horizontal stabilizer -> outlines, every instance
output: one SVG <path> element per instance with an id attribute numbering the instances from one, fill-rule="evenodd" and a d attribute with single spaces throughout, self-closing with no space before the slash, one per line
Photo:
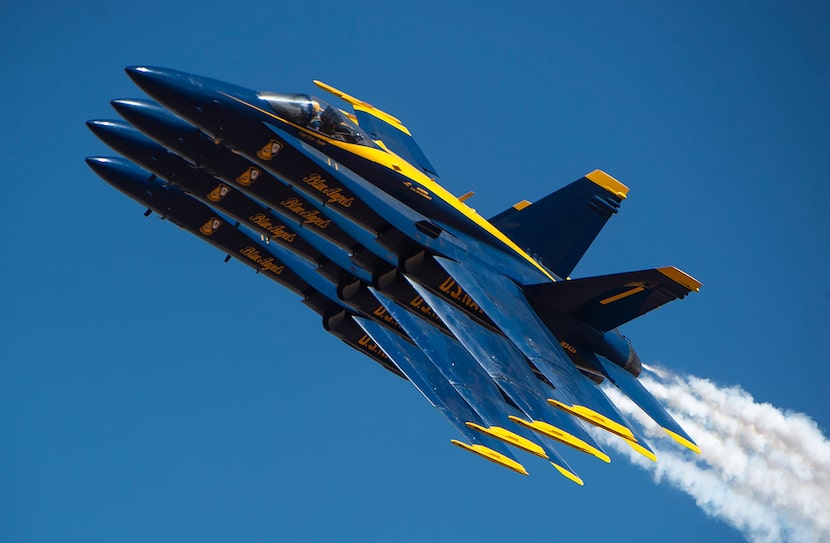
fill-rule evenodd
<path id="1" fill-rule="evenodd" d="M 601 364 L 603 372 L 610 381 L 635 403 L 667 433 L 676 441 L 696 453 L 700 454 L 700 449 L 684 430 L 640 382 L 638 379 L 617 365 L 597 355 L 597 360 Z"/>
<path id="2" fill-rule="evenodd" d="M 523 292 L 547 325 L 565 315 L 578 319 L 602 331 L 609 331 L 675 299 L 682 299 L 690 292 L 699 290 L 702 284 L 676 267 L 665 267 L 653 269 L 526 286 Z"/>
<path id="3" fill-rule="evenodd" d="M 373 140 L 382 142 L 383 146 L 432 177 L 439 175 L 415 141 L 407 128 L 395 117 L 361 100 L 347 94 L 325 83 L 315 80 L 314 83 L 319 87 L 349 103 L 353 106 L 358 124 Z"/>
<path id="4" fill-rule="evenodd" d="M 627 187 L 601 170 L 595 170 L 578 180 L 532 203 L 523 201 L 490 218 L 490 222 L 546 267 L 560 277 L 568 277 L 610 217 L 615 214 L 628 191 Z"/>

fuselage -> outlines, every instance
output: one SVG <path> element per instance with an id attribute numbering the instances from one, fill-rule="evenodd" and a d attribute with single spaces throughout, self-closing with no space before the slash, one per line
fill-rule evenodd
<path id="1" fill-rule="evenodd" d="M 312 111 L 306 115 L 297 104 L 312 103 L 327 105 L 307 95 L 263 93 L 215 80 L 166 69 L 146 68 L 132 68 L 127 71 L 141 87 L 159 101 L 218 140 L 236 144 L 239 139 L 254 139 L 251 130 L 254 123 L 264 127 L 273 126 L 329 157 L 333 171 L 343 166 L 400 202 L 435 222 L 442 228 L 463 233 L 508 255 L 511 261 L 534 270 L 539 282 L 555 280 L 554 276 L 498 229 L 422 171 L 366 136 L 342 111 L 336 121 L 339 129 L 325 131 L 326 119 L 319 125 Z M 370 229 L 377 221 L 370 209 L 361 209 L 348 193 L 329 182 L 324 189 L 337 196 L 332 206 L 349 204 L 354 209 L 340 209 L 353 215 L 357 223 Z M 310 167 L 304 176 L 301 168 L 289 173 L 294 179 L 309 184 L 316 183 Z M 274 149 L 279 154 L 289 142 L 280 141 Z M 329 106 L 324 112 L 338 112 Z M 291 165 L 303 164 L 292 159 Z"/>

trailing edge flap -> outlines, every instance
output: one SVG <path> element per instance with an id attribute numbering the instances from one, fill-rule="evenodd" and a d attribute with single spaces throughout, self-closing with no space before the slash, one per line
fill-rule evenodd
<path id="1" fill-rule="evenodd" d="M 644 314 L 673 300 L 684 298 L 689 292 L 698 291 L 702 284 L 676 267 L 664 267 L 653 269 L 526 286 L 524 290 L 528 299 L 542 318 L 548 323 L 563 315 L 569 315 L 603 331 L 608 331 Z"/>
<path id="2" fill-rule="evenodd" d="M 622 200 L 626 197 L 629 188 L 600 170 L 595 170 L 578 180 L 532 203 L 523 200 L 488 220 L 546 267 L 560 277 L 568 277 L 610 217 L 617 212 Z"/>
<path id="3" fill-rule="evenodd" d="M 361 100 L 347 94 L 325 83 L 315 80 L 314 83 L 319 87 L 349 103 L 353 106 L 358 124 L 374 140 L 380 140 L 386 148 L 432 177 L 437 177 L 437 173 L 406 127 L 395 117 Z"/>

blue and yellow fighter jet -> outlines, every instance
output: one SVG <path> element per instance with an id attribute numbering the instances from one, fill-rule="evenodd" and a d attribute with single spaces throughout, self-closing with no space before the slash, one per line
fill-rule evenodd
<path id="1" fill-rule="evenodd" d="M 321 315 L 325 329 L 390 371 L 410 381 L 461 434 L 451 443 L 517 472 L 528 474 L 510 447 L 545 458 L 567 479 L 583 483 L 553 444 L 560 443 L 606 462 L 611 460 L 583 425 L 589 424 L 618 436 L 642 455 L 656 461 L 653 451 L 598 386 L 606 381 L 619 389 L 680 444 L 699 453 L 696 443 L 638 380 L 642 365 L 629 340 L 618 331 L 618 326 L 701 287 L 701 283 L 673 266 L 573 280 L 568 276 L 627 194 L 629 188 L 599 169 L 535 202 L 522 201 L 487 220 L 465 204 L 472 192 L 457 198 L 439 184 L 437 172 L 399 119 L 320 81 L 313 83 L 352 107 L 348 112 L 309 95 L 258 92 L 212 79 L 163 68 L 128 67 L 127 75 L 154 100 L 114 100 L 113 107 L 126 121 L 89 121 L 90 130 L 125 158 L 89 157 L 86 162 L 105 180 L 141 204 L 207 242 L 300 295 L 304 303 Z"/>

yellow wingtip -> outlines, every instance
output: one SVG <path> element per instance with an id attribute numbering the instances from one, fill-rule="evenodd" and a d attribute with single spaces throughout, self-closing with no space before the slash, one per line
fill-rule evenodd
<path id="1" fill-rule="evenodd" d="M 626 199 L 629 188 L 625 185 L 604 171 L 598 169 L 586 174 L 585 177 L 591 181 L 605 189 L 609 192 L 616 195 L 622 199 Z"/>
<path id="2" fill-rule="evenodd" d="M 686 288 L 692 291 L 698 292 L 703 284 L 678 268 L 671 266 L 665 267 L 657 268 L 658 271 L 672 280 Z"/>
<path id="3" fill-rule="evenodd" d="M 453 439 L 451 443 L 461 448 L 479 456 L 509 469 L 517 473 L 527 476 L 529 474 L 522 464 L 482 445 L 478 444 L 469 445 L 457 440 Z"/>
<path id="4" fill-rule="evenodd" d="M 510 420 L 520 425 L 524 426 L 544 435 L 554 440 L 586 453 L 594 456 L 607 463 L 610 463 L 610 457 L 602 451 L 594 447 L 588 443 L 544 421 L 527 421 L 518 417 L 513 416 L 509 416 Z"/>
<path id="5" fill-rule="evenodd" d="M 527 200 L 521 200 L 512 206 L 514 210 L 519 211 L 520 211 L 533 204 Z"/>
<path id="6" fill-rule="evenodd" d="M 472 422 L 466 422 L 467 426 L 475 430 L 500 440 L 539 457 L 547 459 L 548 457 L 541 446 L 528 439 L 518 435 L 504 428 L 496 426 L 484 427 Z"/>
<path id="7" fill-rule="evenodd" d="M 569 406 L 556 400 L 548 398 L 547 400 L 549 404 L 596 426 L 602 428 L 627 440 L 637 442 L 636 438 L 630 429 L 586 407 L 577 405 Z"/>
<path id="8" fill-rule="evenodd" d="M 696 444 L 666 428 L 662 429 L 673 439 L 685 447 L 689 449 L 697 454 L 701 454 L 701 450 Z"/>
<path id="9" fill-rule="evenodd" d="M 625 442 L 634 450 L 643 456 L 654 462 L 657 462 L 657 457 L 653 452 L 637 443 L 626 439 Z"/>
<path id="10" fill-rule="evenodd" d="M 578 476 L 572 472 L 568 470 L 563 467 L 551 462 L 551 463 L 557 470 L 561 474 L 570 480 L 581 486 L 585 486 L 583 480 Z"/>

